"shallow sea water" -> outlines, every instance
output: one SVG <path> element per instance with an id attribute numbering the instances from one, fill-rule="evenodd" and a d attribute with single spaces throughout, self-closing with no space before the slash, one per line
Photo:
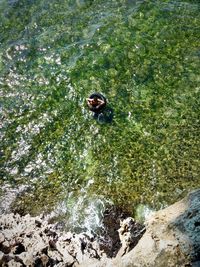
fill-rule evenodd
<path id="1" fill-rule="evenodd" d="M 187 192 L 200 186 L 199 172 L 200 140 L 199 124 L 200 88 L 200 1 L 142 1 L 120 0 L 116 1 L 90 0 L 60 0 L 12 1 L 0 0 L 0 78 L 1 162 L 1 213 L 8 211 L 8 207 L 23 214 L 28 212 L 35 215 L 41 212 L 49 213 L 53 212 L 57 218 L 70 218 L 71 226 L 90 227 L 99 224 L 102 213 L 108 203 L 112 203 L 134 214 L 141 208 L 158 209 L 168 205 L 185 196 Z M 96 120 L 87 108 L 85 99 L 93 92 L 101 92 L 108 99 L 108 106 L 113 112 L 112 122 L 108 122 L 103 118 Z"/>

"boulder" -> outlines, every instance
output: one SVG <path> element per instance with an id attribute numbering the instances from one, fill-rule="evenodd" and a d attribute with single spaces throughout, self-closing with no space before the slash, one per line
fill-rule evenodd
<path id="1" fill-rule="evenodd" d="M 101 249 L 96 239 L 85 234 L 75 234 L 70 232 L 66 233 L 56 228 L 56 225 L 48 224 L 48 221 L 41 217 L 21 216 L 17 214 L 9 214 L 0 216 L 0 266 L 53 266 L 62 267 L 71 266 L 75 267 L 79 266 L 86 267 L 184 267 L 200 267 L 200 190 L 196 190 L 180 201 L 162 210 L 156 212 L 146 221 L 145 226 L 139 226 L 133 219 L 129 217 L 121 221 L 118 232 L 121 245 L 116 254 L 116 245 L 114 248 L 115 257 L 109 258 Z"/>
<path id="2" fill-rule="evenodd" d="M 156 212 L 150 217 L 146 223 L 146 231 L 136 246 L 132 250 L 125 254 L 119 255 L 113 259 L 102 258 L 100 262 L 96 261 L 92 261 L 89 263 L 82 264 L 81 266 L 94 267 L 158 267 L 200 267 L 200 190 L 196 190 L 180 201 L 162 210 Z M 122 240 L 124 247 L 123 252 L 126 251 L 126 242 L 129 246 L 130 243 Z M 128 235 L 128 242 L 131 237 Z"/>
<path id="3" fill-rule="evenodd" d="M 0 227 L 1 231 L 0 236 L 0 266 L 4 267 L 9 266 L 42 266 L 58 266 L 62 267 L 71 266 L 75 267 L 84 261 L 86 261 L 91 258 L 101 259 L 100 258 L 102 254 L 96 241 L 84 234 L 80 234 L 66 233 L 56 229 L 56 225 L 48 224 L 47 220 L 41 217 L 21 216 L 13 213 L 0 216 Z"/>

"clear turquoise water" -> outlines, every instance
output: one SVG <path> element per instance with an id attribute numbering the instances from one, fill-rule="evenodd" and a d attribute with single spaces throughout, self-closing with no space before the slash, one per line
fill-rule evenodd
<path id="1" fill-rule="evenodd" d="M 17 198 L 12 205 L 15 210 L 25 213 L 37 214 L 42 211 L 50 212 L 62 204 L 63 209 L 71 213 L 80 201 L 78 211 L 92 203 L 109 201 L 133 213 L 138 204 L 143 204 L 155 209 L 165 206 L 179 199 L 192 189 L 200 186 L 199 173 L 199 146 L 200 42 L 200 1 L 136 1 L 126 0 L 113 1 L 93 0 L 11 1 L 0 0 L 0 74 L 1 108 L 1 194 L 4 200 L 11 190 L 17 190 Z M 94 91 L 103 93 L 107 98 L 114 113 L 113 121 L 109 123 L 94 120 L 86 105 L 85 99 Z"/>

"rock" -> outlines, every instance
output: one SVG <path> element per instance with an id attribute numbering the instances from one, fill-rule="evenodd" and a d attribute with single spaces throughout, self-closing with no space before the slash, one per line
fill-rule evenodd
<path id="1" fill-rule="evenodd" d="M 118 253 L 117 252 L 117 257 L 121 256 L 121 257 L 129 252 L 138 242 L 141 237 L 144 233 L 145 231 L 145 227 L 143 227 L 134 221 L 134 219 L 130 217 L 128 217 L 120 222 L 120 228 L 118 231 L 120 240 L 122 245 Z"/>
<path id="2" fill-rule="evenodd" d="M 58 263 L 59 262 L 63 262 L 63 259 L 62 254 L 61 254 L 57 251 L 55 250 L 51 251 L 53 250 L 48 250 L 48 254 L 49 258 L 53 259 L 54 261 Z"/>
<path id="3" fill-rule="evenodd" d="M 189 266 L 194 266 L 200 259 L 200 190 L 196 190 L 188 195 L 187 197 L 171 206 L 155 213 L 146 223 L 146 232 L 141 239 L 136 247 L 122 258 L 114 262 L 115 266 L 126 267 L 137 267 L 141 266 L 156 267 L 174 266 L 178 267 Z"/>
<path id="4" fill-rule="evenodd" d="M 91 258 L 100 258 L 101 252 L 98 245 L 86 235 L 82 234 L 63 233 L 59 230 L 55 230 L 55 225 L 48 224 L 47 220 L 41 217 L 32 217 L 28 215 L 24 216 L 20 216 L 16 214 L 9 214 L 0 216 L 0 225 L 1 229 L 0 240 L 0 266 L 57 266 L 61 267 L 72 266 L 76 267 L 82 262 Z"/>
<path id="5" fill-rule="evenodd" d="M 25 252 L 25 248 L 23 244 L 20 242 L 16 242 L 18 243 L 14 243 L 13 255 L 14 254 L 18 254 L 16 255 L 23 253 L 21 252 Z"/>
<path id="6" fill-rule="evenodd" d="M 22 267 L 23 265 L 19 262 L 17 262 L 13 259 L 9 261 L 7 266 L 10 267 Z"/>
<path id="7" fill-rule="evenodd" d="M 4 253 L 0 251 L 0 263 L 1 263 L 3 259 Z M 0 264 L 0 266 L 1 266 L 1 265 Z"/>
<path id="8" fill-rule="evenodd" d="M 2 243 L 1 242 L 0 249 L 1 251 L 6 254 L 10 253 L 11 249 L 10 243 L 6 240 Z"/>
<path id="9" fill-rule="evenodd" d="M 56 250 L 59 254 L 61 257 L 63 262 L 69 265 L 72 265 L 76 260 L 76 251 L 72 251 L 71 246 L 72 245 L 68 246 L 70 245 L 66 242 L 59 239 L 56 243 Z"/>
<path id="10" fill-rule="evenodd" d="M 13 257 L 11 255 L 5 254 L 2 255 L 1 251 L 0 254 L 0 266 L 5 267 L 6 267 L 9 261 L 13 260 Z"/>
<path id="11" fill-rule="evenodd" d="M 123 256 L 124 253 L 120 253 L 113 259 L 103 258 L 99 261 L 90 260 L 89 262 L 81 264 L 81 267 L 158 267 L 200 267 L 200 190 L 196 190 L 182 200 L 167 208 L 153 214 L 146 223 L 146 231 L 138 243 L 133 249 Z M 124 222 L 121 229 L 119 232 L 122 242 L 122 247 L 126 249 L 132 236 L 126 231 L 127 226 L 127 222 Z M 124 237 L 123 230 L 126 234 Z"/>
<path id="12" fill-rule="evenodd" d="M 0 236 L 0 266 L 53 266 L 62 267 L 71 266 L 76 267 L 80 266 L 85 267 L 167 267 L 200 267 L 200 190 L 196 190 L 182 200 L 167 208 L 154 213 L 145 224 L 145 228 L 141 227 L 130 217 L 120 221 L 120 229 L 115 231 L 120 235 L 118 240 L 114 237 L 117 242 L 121 242 L 121 247 L 115 258 L 109 258 L 101 250 L 100 245 L 94 237 L 89 237 L 85 234 L 81 234 L 65 233 L 55 228 L 55 225 L 48 224 L 47 220 L 41 217 L 20 216 L 16 214 L 1 215 L 0 220 L 1 233 Z M 116 253 L 118 245 L 114 247 L 114 253 Z"/>
<path id="13" fill-rule="evenodd" d="M 1 232 L 0 234 L 0 244 L 4 242 L 5 238 L 3 234 Z"/>
<path id="14" fill-rule="evenodd" d="M 34 258 L 32 254 L 28 252 L 22 252 L 21 254 L 16 257 L 16 259 L 20 260 L 25 266 L 31 266 L 33 263 L 34 262 Z"/>
<path id="15" fill-rule="evenodd" d="M 35 261 L 35 266 L 37 261 L 42 264 L 42 266 L 46 267 L 49 261 L 49 257 L 47 255 L 43 254 L 42 254 L 38 256 Z"/>
<path id="16" fill-rule="evenodd" d="M 117 231 L 120 227 L 121 222 L 125 219 L 131 216 L 130 212 L 122 210 L 122 208 L 120 207 L 115 206 L 111 205 L 111 206 L 107 207 L 103 215 L 103 229 L 102 229 L 100 237 L 98 238 L 98 242 L 100 246 L 100 250 L 101 249 L 105 252 L 108 257 L 115 257 L 117 254 L 122 245 L 122 243 L 120 239 L 118 231 Z M 134 225 L 135 232 L 140 232 L 141 228 L 143 228 L 142 224 L 136 223 Z M 136 242 L 132 242 L 132 244 L 131 248 L 133 248 L 133 244 L 138 242 L 139 238 L 137 236 L 136 238 Z"/>

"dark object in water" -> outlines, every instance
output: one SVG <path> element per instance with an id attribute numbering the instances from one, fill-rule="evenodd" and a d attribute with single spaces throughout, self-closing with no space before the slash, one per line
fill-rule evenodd
<path id="1" fill-rule="evenodd" d="M 113 110 L 112 108 L 107 106 L 107 101 L 105 97 L 102 94 L 98 93 L 94 93 L 90 95 L 90 96 L 87 100 L 87 104 L 89 109 L 93 112 L 94 112 L 94 119 L 101 123 L 111 123 L 113 119 Z"/>
<path id="2" fill-rule="evenodd" d="M 100 123 L 111 123 L 113 119 L 114 113 L 112 108 L 107 106 L 102 110 L 102 111 L 94 113 L 94 116 L 93 116 L 95 120 L 96 120 Z"/>
<path id="3" fill-rule="evenodd" d="M 98 93 L 93 93 L 93 95 L 92 93 L 88 99 L 87 98 L 87 103 L 88 107 L 92 112 L 97 113 L 101 112 L 105 107 L 107 103 L 106 99 L 102 94 Z"/>

